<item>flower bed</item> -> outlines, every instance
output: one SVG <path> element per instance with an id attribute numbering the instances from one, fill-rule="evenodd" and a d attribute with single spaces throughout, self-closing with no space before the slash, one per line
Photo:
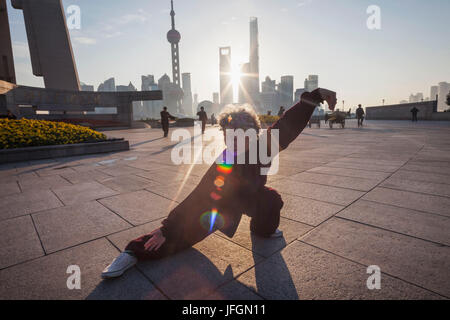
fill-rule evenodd
<path id="1" fill-rule="evenodd" d="M 37 146 L 60 145 L 74 144 L 88 142 L 97 142 L 106 140 L 106 135 L 85 127 L 59 122 L 23 119 L 17 120 L 0 119 L 0 149 L 10 149 Z"/>

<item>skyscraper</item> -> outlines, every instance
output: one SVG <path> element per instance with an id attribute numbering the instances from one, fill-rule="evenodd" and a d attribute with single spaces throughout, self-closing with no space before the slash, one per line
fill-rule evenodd
<path id="1" fill-rule="evenodd" d="M 259 87 L 259 44 L 258 35 L 259 37 L 258 28 L 258 19 L 255 17 L 250 17 L 250 53 L 249 64 L 250 82 L 249 93 L 254 103 L 257 104 L 257 102 L 260 90 Z"/>
<path id="2" fill-rule="evenodd" d="M 319 87 L 319 76 L 317 75 L 309 75 L 307 79 L 305 79 L 304 87 L 306 91 L 311 92 L 313 91 Z"/>
<path id="3" fill-rule="evenodd" d="M 233 103 L 233 90 L 231 74 L 231 47 L 219 47 L 220 61 L 220 94 L 221 104 L 229 104 Z"/>
<path id="4" fill-rule="evenodd" d="M 159 114 L 162 108 L 162 101 L 158 100 L 153 100 L 155 101 L 143 101 L 143 118 L 150 118 L 154 119 L 159 117 Z M 158 86 L 156 83 L 153 75 L 148 75 L 146 76 L 144 75 L 140 78 L 142 79 L 141 90 L 144 91 L 151 91 L 158 90 Z"/>
<path id="5" fill-rule="evenodd" d="M 435 101 L 439 91 L 439 87 L 437 86 L 431 86 L 430 91 L 430 101 Z"/>
<path id="6" fill-rule="evenodd" d="M 182 88 L 184 93 L 182 106 L 186 114 L 190 115 L 194 115 L 192 105 L 193 105 L 191 87 L 191 74 L 189 73 L 183 73 L 182 76 Z"/>
<path id="7" fill-rule="evenodd" d="M 293 102 L 294 81 L 294 77 L 292 76 L 281 76 L 281 81 L 278 87 L 280 96 L 280 104 L 283 105 L 286 109 L 291 107 Z"/>
<path id="8" fill-rule="evenodd" d="M 279 104 L 279 94 L 276 88 L 276 81 L 267 76 L 264 81 L 261 85 L 260 102 L 260 111 L 265 114 L 269 111 L 273 114 L 277 114 L 275 113 L 278 112 Z"/>
<path id="9" fill-rule="evenodd" d="M 439 83 L 438 102 L 438 112 L 442 112 L 448 109 L 449 108 L 446 103 L 446 100 L 447 96 L 450 92 L 450 83 L 445 82 L 441 82 Z"/>
<path id="10" fill-rule="evenodd" d="M 241 75 L 239 93 L 239 103 L 248 103 L 258 108 L 260 105 L 259 70 L 259 53 L 258 30 L 258 22 L 257 18 L 253 17 L 250 20 L 250 42 L 249 63 L 244 64 L 241 69 Z"/>

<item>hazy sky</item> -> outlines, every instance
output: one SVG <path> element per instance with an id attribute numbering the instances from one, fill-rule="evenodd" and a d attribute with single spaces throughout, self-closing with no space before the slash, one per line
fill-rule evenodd
<path id="1" fill-rule="evenodd" d="M 219 91 L 218 47 L 231 45 L 233 63 L 237 65 L 247 62 L 249 53 L 249 18 L 254 16 L 259 18 L 261 82 L 268 75 L 279 82 L 281 75 L 294 75 L 295 88 L 302 88 L 304 79 L 309 74 L 318 74 L 320 86 L 337 91 L 339 101 L 345 100 L 348 107 L 361 103 L 365 105 L 379 105 L 384 98 L 387 103 L 397 103 L 412 93 L 423 92 L 425 97 L 429 96 L 430 86 L 442 81 L 450 81 L 450 0 L 210 0 L 175 0 L 176 26 L 181 33 L 180 54 L 181 71 L 192 73 L 192 90 L 199 94 L 199 100 L 212 99 L 212 93 Z M 63 0 L 64 7 L 77 4 L 81 9 L 81 29 L 70 31 L 80 81 L 96 86 L 109 77 L 115 77 L 117 85 L 131 82 L 140 90 L 142 74 L 154 74 L 157 81 L 165 72 L 171 77 L 170 45 L 165 38 L 170 27 L 170 0 Z M 22 84 L 42 86 L 43 80 L 32 75 L 22 13 L 8 5 L 18 82 Z M 378 5 L 381 10 L 381 30 L 368 30 L 366 23 L 369 16 L 366 12 L 369 5 Z"/>

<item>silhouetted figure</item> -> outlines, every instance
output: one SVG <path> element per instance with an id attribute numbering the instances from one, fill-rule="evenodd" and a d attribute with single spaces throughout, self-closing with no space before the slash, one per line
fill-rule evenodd
<path id="1" fill-rule="evenodd" d="M 271 116 L 271 112 L 270 109 L 267 113 L 268 116 Z"/>
<path id="2" fill-rule="evenodd" d="M 278 230 L 283 200 L 277 191 L 267 186 L 267 176 L 261 174 L 261 169 L 270 167 L 270 163 L 264 165 L 259 159 L 254 163 L 237 164 L 237 145 L 233 144 L 234 150 L 224 150 L 224 163 L 213 163 L 192 193 L 172 210 L 159 228 L 130 242 L 125 249 L 102 273 L 102 277 L 107 278 L 119 277 L 139 261 L 159 259 L 189 248 L 218 230 L 232 239 L 244 213 L 250 217 L 250 231 L 255 235 L 265 238 L 283 237 L 282 231 Z M 332 111 L 336 103 L 336 93 L 320 88 L 310 92 L 305 92 L 298 103 L 286 112 L 283 117 L 261 134 L 269 144 L 265 145 L 259 143 L 260 139 L 256 140 L 257 148 L 267 148 L 267 153 L 272 155 L 286 149 L 296 139 L 306 126 L 317 106 L 326 101 Z M 262 128 L 255 110 L 238 106 L 225 109 L 218 119 L 226 138 L 225 130 L 255 130 L 259 134 Z M 279 141 L 274 146 L 270 143 L 272 130 L 278 130 Z M 249 159 L 252 148 L 246 143 L 245 158 Z M 235 159 L 226 159 L 230 155 Z"/>
<path id="3" fill-rule="evenodd" d="M 282 106 L 281 106 L 279 111 L 278 114 L 279 117 L 282 117 L 285 111 L 285 108 Z"/>
<path id="4" fill-rule="evenodd" d="M 211 116 L 211 123 L 213 126 L 218 123 L 217 122 L 217 121 L 215 117 L 215 116 L 214 112 Z"/>
<path id="5" fill-rule="evenodd" d="M 204 107 L 201 107 L 200 111 L 197 114 L 197 115 L 202 123 L 202 134 L 204 134 L 206 127 L 206 123 L 208 119 L 207 116 L 206 112 L 204 111 Z"/>
<path id="6" fill-rule="evenodd" d="M 356 110 L 356 115 L 358 122 L 358 128 L 363 126 L 364 117 L 365 113 L 361 105 L 362 104 L 359 104 L 357 109 Z"/>
<path id="7" fill-rule="evenodd" d="M 413 107 L 410 111 L 412 114 L 412 122 L 416 122 L 418 121 L 417 116 L 418 112 L 421 112 L 415 107 Z"/>
<path id="8" fill-rule="evenodd" d="M 167 107 L 164 107 L 160 114 L 161 116 L 161 120 L 162 128 L 164 133 L 164 137 L 166 137 L 168 136 L 169 128 L 169 119 L 171 120 L 175 120 L 176 118 L 169 114 L 171 113 L 167 112 Z"/>

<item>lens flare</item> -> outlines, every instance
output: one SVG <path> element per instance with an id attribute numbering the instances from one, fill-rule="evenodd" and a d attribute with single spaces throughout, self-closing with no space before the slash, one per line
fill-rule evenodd
<path id="1" fill-rule="evenodd" d="M 218 195 L 217 193 L 213 191 L 210 195 L 213 200 L 217 201 L 223 198 L 221 197 L 223 196 Z"/>
<path id="2" fill-rule="evenodd" d="M 214 183 L 217 188 L 220 188 L 224 186 L 225 182 L 225 178 L 222 176 L 218 176 L 214 182 Z"/>
<path id="3" fill-rule="evenodd" d="M 217 229 L 219 229 L 223 227 L 224 223 L 224 219 L 221 214 L 216 210 L 218 209 L 213 209 L 210 211 L 203 213 L 200 218 L 200 223 L 201 225 L 204 229 L 209 231 L 210 233 Z"/>
<path id="4" fill-rule="evenodd" d="M 230 174 L 232 171 L 232 165 L 230 164 L 220 164 L 218 165 L 217 166 L 217 171 L 218 171 L 224 174 Z"/>

